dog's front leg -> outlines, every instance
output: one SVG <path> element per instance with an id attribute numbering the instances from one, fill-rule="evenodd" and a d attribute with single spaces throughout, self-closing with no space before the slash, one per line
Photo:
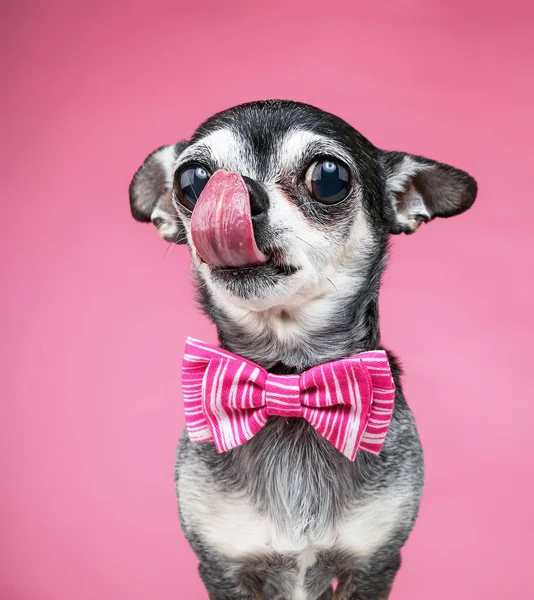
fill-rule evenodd
<path id="1" fill-rule="evenodd" d="M 356 567 L 354 571 L 347 573 L 341 576 L 339 585 L 334 596 L 334 600 L 387 600 L 390 595 L 394 579 L 400 567 L 401 560 L 399 553 L 386 556 L 388 557 L 376 556 L 365 565 Z"/>
<path id="2" fill-rule="evenodd" d="M 199 573 L 201 578 L 208 593 L 210 600 L 258 600 L 261 598 L 255 590 L 245 584 L 241 579 L 238 571 L 233 565 L 229 565 L 219 562 L 210 562 L 202 562 L 199 567 Z"/>

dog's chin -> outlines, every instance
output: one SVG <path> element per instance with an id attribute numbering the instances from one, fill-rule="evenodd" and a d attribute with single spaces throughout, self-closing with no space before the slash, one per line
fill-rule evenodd
<path id="1" fill-rule="evenodd" d="M 239 267 L 230 267 L 224 268 L 211 266 L 204 263 L 199 264 L 199 273 L 202 278 L 216 294 L 229 301 L 235 301 L 242 306 L 246 306 L 253 310 L 268 308 L 277 304 L 278 300 L 286 294 L 294 280 L 294 276 L 299 273 L 300 268 L 287 263 L 277 263 L 270 261 L 264 264 Z"/>

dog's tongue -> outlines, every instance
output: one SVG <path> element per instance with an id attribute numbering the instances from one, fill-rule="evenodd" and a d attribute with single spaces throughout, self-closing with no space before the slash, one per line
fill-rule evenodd
<path id="1" fill-rule="evenodd" d="M 265 255 L 257 247 L 254 236 L 249 195 L 244 181 L 239 174 L 218 169 L 212 176 L 197 201 L 191 218 L 191 232 L 193 243 L 199 255 L 206 263 L 218 267 L 237 267 L 261 264 L 267 261 Z"/>

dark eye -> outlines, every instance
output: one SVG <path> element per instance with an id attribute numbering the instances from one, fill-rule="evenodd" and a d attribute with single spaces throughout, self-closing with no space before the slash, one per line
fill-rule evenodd
<path id="1" fill-rule="evenodd" d="M 175 185 L 178 198 L 181 204 L 192 211 L 210 176 L 208 170 L 200 165 L 189 165 L 178 172 L 175 179 Z"/>
<path id="2" fill-rule="evenodd" d="M 325 159 L 313 163 L 309 168 L 306 174 L 305 181 L 308 191 L 315 200 L 325 204 L 334 204 L 346 198 L 350 190 L 350 175 L 348 169 L 341 164 L 333 160 Z"/>

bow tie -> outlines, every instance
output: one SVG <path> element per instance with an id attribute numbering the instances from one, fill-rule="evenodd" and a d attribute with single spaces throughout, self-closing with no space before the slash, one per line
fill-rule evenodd
<path id="1" fill-rule="evenodd" d="M 383 445 L 393 413 L 395 388 L 387 356 L 384 351 L 366 352 L 311 368 L 300 375 L 273 375 L 254 363 L 222 349 L 188 337 L 182 368 L 182 385 L 184 398 L 186 424 L 190 440 L 194 442 L 213 442 L 219 454 L 245 443 L 262 429 L 270 416 L 305 418 L 316 431 L 349 459 L 354 461 L 358 448 L 374 454 L 379 453 Z"/>

